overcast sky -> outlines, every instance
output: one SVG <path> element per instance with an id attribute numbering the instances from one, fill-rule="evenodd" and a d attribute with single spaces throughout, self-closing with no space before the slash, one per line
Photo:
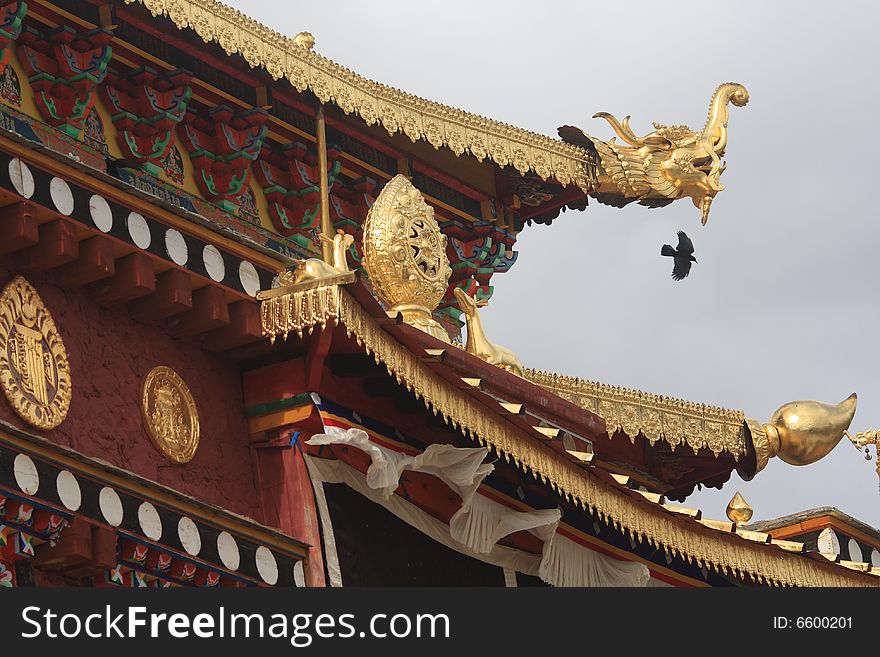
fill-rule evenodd
<path id="1" fill-rule="evenodd" d="M 635 132 L 645 134 L 653 121 L 702 128 L 712 91 L 722 81 L 745 83 L 752 98 L 747 108 L 731 107 L 725 188 L 715 199 L 708 226 L 700 227 L 699 213 L 687 199 L 656 211 L 634 205 L 621 210 L 592 203 L 585 212 L 566 212 L 550 226 L 527 226 L 516 243 L 520 258 L 510 273 L 494 276 L 495 296 L 482 315 L 490 338 L 515 350 L 527 366 L 737 409 L 765 423 L 778 405 L 801 398 L 837 403 L 855 390 L 860 395 L 854 430 L 880 425 L 880 369 L 877 358 L 880 317 L 875 259 L 880 233 L 874 196 L 878 173 L 875 115 L 878 102 L 876 12 L 868 2 L 519 2 L 398 2 L 337 0 L 333 3 L 231 0 L 231 4 L 283 34 L 312 31 L 319 53 L 375 81 L 554 137 L 558 125 L 573 124 L 603 139 L 613 136 L 606 123 L 589 118 L 598 111 L 631 116 Z M 738 489 L 755 508 L 755 521 L 830 504 L 874 526 L 880 526 L 880 496 L 875 468 L 845 440 L 826 459 L 799 469 L 776 459 L 750 483 L 734 474 L 724 489 L 695 493 L 686 503 L 703 509 L 705 517 L 724 518 L 725 505 Z M 671 259 L 659 256 L 661 244 L 674 241 L 679 228 L 691 235 L 699 262 L 683 283 L 671 280 Z"/>

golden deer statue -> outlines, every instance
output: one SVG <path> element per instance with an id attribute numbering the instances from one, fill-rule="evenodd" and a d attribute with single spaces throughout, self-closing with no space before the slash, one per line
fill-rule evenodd
<path id="1" fill-rule="evenodd" d="M 282 272 L 279 277 L 279 287 L 286 287 L 343 276 L 350 273 L 346 254 L 354 241 L 354 236 L 346 233 L 342 230 L 338 230 L 336 235 L 332 239 L 322 234 L 318 237 L 323 241 L 332 244 L 332 263 L 327 263 L 318 257 L 295 261 L 297 266 L 295 270 Z"/>
<path id="2" fill-rule="evenodd" d="M 478 301 L 459 288 L 455 288 L 454 293 L 465 316 L 467 328 L 467 334 L 466 351 L 493 365 L 500 367 L 521 377 L 524 376 L 523 366 L 515 354 L 508 348 L 492 343 L 486 338 L 478 312 L 478 308 L 486 305 L 486 301 Z"/>

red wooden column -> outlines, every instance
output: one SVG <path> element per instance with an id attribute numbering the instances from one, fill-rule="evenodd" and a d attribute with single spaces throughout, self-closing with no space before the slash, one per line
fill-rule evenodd
<path id="1" fill-rule="evenodd" d="M 310 545 L 304 568 L 306 585 L 312 587 L 326 587 L 320 529 L 313 489 L 301 449 L 291 446 L 291 440 L 298 430 L 293 424 L 267 431 L 264 439 L 252 443 L 256 483 L 266 524 L 276 527 L 286 534 Z M 305 435 L 299 435 L 298 440 L 306 439 Z"/>

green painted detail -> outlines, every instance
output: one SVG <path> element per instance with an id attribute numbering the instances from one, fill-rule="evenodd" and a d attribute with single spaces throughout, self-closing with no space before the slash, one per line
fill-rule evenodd
<path id="1" fill-rule="evenodd" d="M 252 406 L 245 409 L 245 415 L 249 418 L 257 417 L 312 403 L 312 399 L 310 393 L 303 393 L 295 396 L 263 404 Z"/>

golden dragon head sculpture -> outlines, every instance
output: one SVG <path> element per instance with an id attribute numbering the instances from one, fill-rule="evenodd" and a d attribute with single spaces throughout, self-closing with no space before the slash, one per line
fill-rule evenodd
<path id="1" fill-rule="evenodd" d="M 621 206 L 634 201 L 652 207 L 659 207 L 688 196 L 701 211 L 701 222 L 706 225 L 713 197 L 725 188 L 719 181 L 726 165 L 722 161 L 727 143 L 728 105 L 743 106 L 748 103 L 749 95 L 745 87 L 737 83 L 725 83 L 717 87 L 710 103 L 707 121 L 702 131 L 694 131 L 684 125 L 668 126 L 654 123 L 654 131 L 639 138 L 631 129 L 629 115 L 620 121 L 607 112 L 596 113 L 593 118 L 604 118 L 626 145 L 616 143 L 616 137 L 606 142 L 586 134 L 578 128 L 569 125 L 558 128 L 561 139 L 596 152 L 601 168 L 595 195 L 600 202 Z"/>

